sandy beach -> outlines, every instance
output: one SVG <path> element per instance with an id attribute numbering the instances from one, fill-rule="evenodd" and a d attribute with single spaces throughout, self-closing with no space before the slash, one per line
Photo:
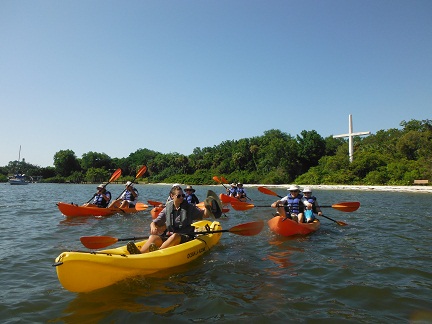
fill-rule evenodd
<path id="1" fill-rule="evenodd" d="M 432 186 L 425 185 L 409 186 L 380 186 L 342 185 L 299 185 L 301 189 L 308 187 L 312 189 L 327 190 L 346 190 L 369 191 L 379 191 L 402 192 L 417 192 L 432 193 Z M 271 185 L 249 184 L 245 184 L 244 187 L 252 187 L 265 186 L 269 188 L 287 188 L 291 185 L 287 184 L 281 185 Z"/>

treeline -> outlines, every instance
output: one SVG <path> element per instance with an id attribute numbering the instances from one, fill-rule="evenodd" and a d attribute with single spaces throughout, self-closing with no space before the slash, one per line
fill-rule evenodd
<path id="1" fill-rule="evenodd" d="M 324 138 L 315 131 L 303 131 L 295 137 L 276 129 L 268 130 L 261 136 L 223 142 L 213 147 L 197 148 L 188 156 L 177 153 L 164 154 L 146 149 L 140 149 L 125 158 L 112 158 L 104 153 L 88 152 L 78 158 L 72 150 L 61 150 L 54 155 L 54 167 L 38 167 L 22 161 L 12 161 L 5 167 L 0 167 L 0 180 L 7 181 L 7 174 L 13 174 L 15 169 L 32 176 L 41 176 L 44 182 L 100 182 L 107 181 L 115 169 L 122 168 L 122 181 L 132 180 L 140 167 L 145 164 L 148 170 L 141 181 L 152 183 L 165 182 L 169 183 L 208 184 L 215 183 L 212 179 L 213 175 L 222 176 L 231 181 L 239 181 L 246 183 L 285 184 L 293 183 L 304 184 L 389 185 L 411 185 L 415 179 L 432 179 L 432 120 L 413 120 L 400 122 L 401 129 L 380 130 L 375 134 L 365 137 L 355 137 L 354 142 L 354 159 L 351 164 L 348 157 L 348 140 L 330 137 Z"/>

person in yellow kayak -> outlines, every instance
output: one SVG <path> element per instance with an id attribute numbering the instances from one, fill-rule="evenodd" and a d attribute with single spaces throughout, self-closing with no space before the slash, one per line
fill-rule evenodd
<path id="1" fill-rule="evenodd" d="M 164 209 L 159 214 L 150 224 L 150 232 L 151 234 L 145 244 L 139 250 L 133 241 L 127 243 L 127 249 L 130 254 L 137 254 L 144 253 L 177 245 L 194 239 L 194 234 L 195 228 L 191 225 L 195 220 L 199 220 L 213 216 L 218 218 L 222 215 L 221 207 L 213 197 L 207 197 L 205 201 L 205 209 L 201 210 L 196 206 L 185 201 L 185 194 L 180 186 L 171 187 L 170 196 L 172 200 L 168 201 Z"/>
<path id="2" fill-rule="evenodd" d="M 91 207 L 95 207 L 106 208 L 108 205 L 111 199 L 111 192 L 107 191 L 104 184 L 101 184 L 97 186 L 97 191 L 94 195 L 93 197 L 93 201 L 91 203 L 87 203 L 82 206 Z"/>
<path id="3" fill-rule="evenodd" d="M 304 212 L 305 220 L 306 223 L 311 223 L 313 222 L 315 218 L 314 214 L 318 214 L 316 215 L 321 216 L 323 214 L 315 196 L 312 196 L 312 192 L 310 188 L 309 187 L 305 187 L 302 191 L 303 194 L 305 199 L 311 204 L 307 206 Z"/>
<path id="4" fill-rule="evenodd" d="M 312 204 L 309 203 L 302 194 L 300 194 L 300 187 L 296 185 L 292 185 L 286 190 L 290 191 L 288 195 L 273 203 L 270 207 L 276 208 L 280 216 L 290 219 L 300 223 L 304 223 L 304 213 L 305 207 L 312 207 Z"/>
<path id="5" fill-rule="evenodd" d="M 131 181 L 127 181 L 125 185 L 125 189 L 118 199 L 114 200 L 110 205 L 110 207 L 127 208 L 134 208 L 138 197 L 139 195 L 138 191 L 135 187 L 134 189 L 134 185 Z"/>

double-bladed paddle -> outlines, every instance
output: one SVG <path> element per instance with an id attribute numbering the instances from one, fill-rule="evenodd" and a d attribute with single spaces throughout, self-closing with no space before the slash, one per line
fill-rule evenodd
<path id="1" fill-rule="evenodd" d="M 133 183 L 147 171 L 147 169 L 146 165 L 143 165 L 139 170 L 136 175 L 133 181 L 131 182 Z M 116 200 L 119 199 L 126 190 L 126 187 L 122 192 L 116 199 Z"/>
<path id="2" fill-rule="evenodd" d="M 110 183 L 116 180 L 120 177 L 122 172 L 121 168 L 119 168 L 115 171 L 114 172 L 111 177 L 107 183 L 103 185 L 103 189 L 104 188 Z M 94 196 L 88 200 L 87 203 L 89 203 L 94 197 Z"/>
<path id="3" fill-rule="evenodd" d="M 84 236 L 80 238 L 81 243 L 86 247 L 90 249 L 98 249 L 106 247 L 114 244 L 120 241 L 133 241 L 141 239 L 145 239 L 149 236 L 143 237 L 121 238 L 112 237 L 108 236 Z M 237 225 L 229 229 L 224 230 L 220 230 L 196 232 L 193 234 L 208 234 L 228 232 L 239 235 L 246 236 L 252 236 L 256 235 L 261 232 L 264 226 L 264 221 L 256 221 L 254 222 L 250 222 Z"/>
<path id="4" fill-rule="evenodd" d="M 358 202 L 340 202 L 335 204 L 326 206 L 327 205 L 321 206 L 319 207 L 324 208 L 333 208 L 340 211 L 347 212 L 351 212 L 355 211 L 360 207 L 360 203 Z M 230 203 L 235 210 L 241 211 L 245 211 L 251 209 L 255 207 L 272 207 L 267 205 L 263 205 L 259 206 L 244 202 L 230 202 Z"/>

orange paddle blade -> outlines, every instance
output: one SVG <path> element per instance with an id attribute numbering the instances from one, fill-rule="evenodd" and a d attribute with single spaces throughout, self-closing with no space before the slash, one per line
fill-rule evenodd
<path id="1" fill-rule="evenodd" d="M 157 206 L 164 205 L 163 203 L 158 201 L 148 200 L 148 203 L 153 206 Z"/>
<path id="2" fill-rule="evenodd" d="M 251 209 L 255 207 L 253 204 L 250 204 L 245 202 L 235 201 L 231 201 L 230 203 L 233 208 L 234 209 L 238 211 L 245 211 Z"/>
<path id="3" fill-rule="evenodd" d="M 109 178 L 109 182 L 115 181 L 116 180 L 120 177 L 122 172 L 121 168 L 118 168 L 112 175 L 110 179 Z"/>
<path id="4" fill-rule="evenodd" d="M 147 169 L 146 165 L 145 165 L 141 167 L 137 173 L 135 179 L 136 177 L 136 179 L 141 177 L 147 170 Z"/>
<path id="5" fill-rule="evenodd" d="M 331 207 L 338 210 L 345 212 L 352 212 L 357 210 L 360 206 L 360 202 L 340 202 L 336 204 L 333 204 Z"/>
<path id="6" fill-rule="evenodd" d="M 245 236 L 251 236 L 256 235 L 261 232 L 264 226 L 264 222 L 261 220 L 262 221 L 251 222 L 242 224 L 235 226 L 228 230 L 231 234 L 232 233 Z"/>
<path id="7" fill-rule="evenodd" d="M 146 210 L 149 206 L 148 205 L 141 202 L 137 202 L 139 203 L 136 203 L 135 208 L 138 211 L 142 211 Z"/>
<path id="8" fill-rule="evenodd" d="M 239 200 L 233 197 L 229 196 L 225 194 L 220 194 L 219 197 L 222 203 L 225 204 L 233 202 L 239 202 Z"/>
<path id="9" fill-rule="evenodd" d="M 212 179 L 217 182 L 220 183 L 221 183 L 220 179 L 216 176 L 213 176 Z"/>
<path id="10" fill-rule="evenodd" d="M 229 183 L 227 179 L 222 176 L 221 177 L 221 181 L 226 184 L 228 184 Z"/>
<path id="11" fill-rule="evenodd" d="M 118 239 L 113 237 L 107 236 L 84 236 L 80 238 L 81 243 L 86 247 L 90 249 L 98 249 L 106 247 L 116 243 Z"/>
<path id="12" fill-rule="evenodd" d="M 258 190 L 262 193 L 269 195 L 276 196 L 280 198 L 282 198 L 282 196 L 280 196 L 275 192 L 265 187 L 260 186 L 259 188 L 258 186 Z"/>

